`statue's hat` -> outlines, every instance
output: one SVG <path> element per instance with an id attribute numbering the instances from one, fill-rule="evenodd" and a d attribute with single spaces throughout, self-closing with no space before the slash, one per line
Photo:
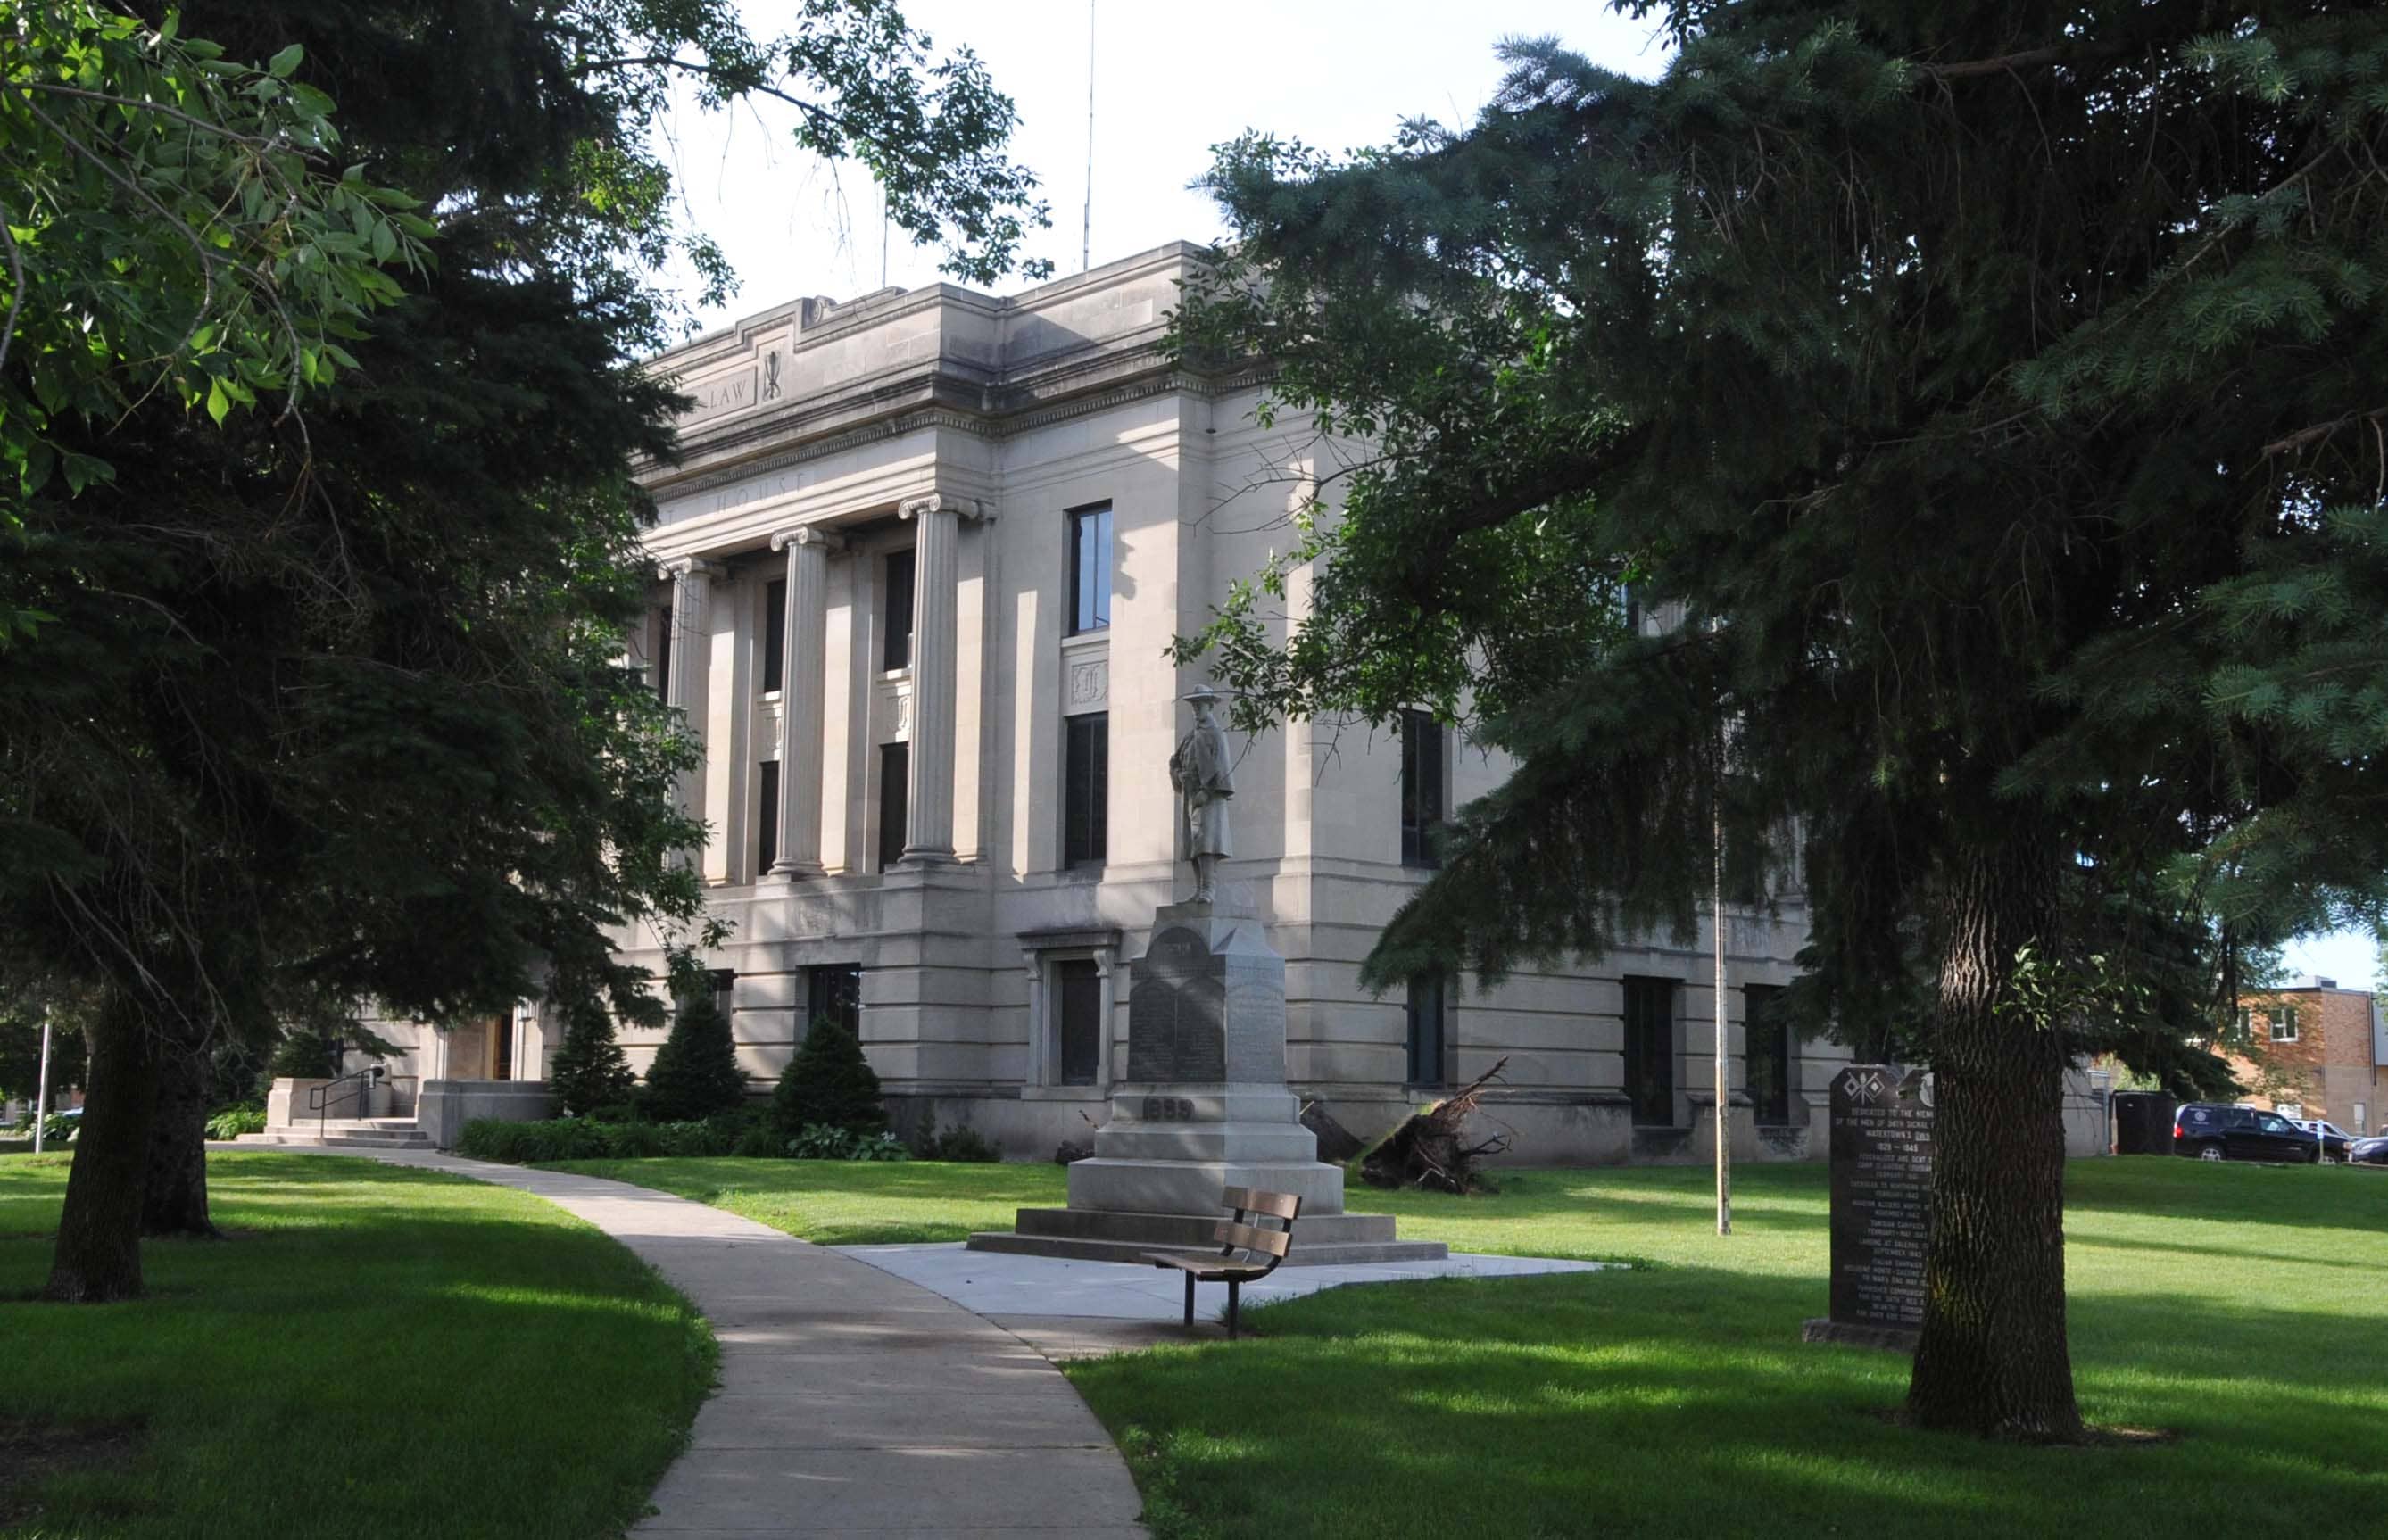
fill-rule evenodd
<path id="1" fill-rule="evenodd" d="M 1203 686 L 1181 697 L 1181 701 L 1189 703 L 1195 703 L 1218 701 L 1225 698 L 1221 692 L 1208 686 Z"/>

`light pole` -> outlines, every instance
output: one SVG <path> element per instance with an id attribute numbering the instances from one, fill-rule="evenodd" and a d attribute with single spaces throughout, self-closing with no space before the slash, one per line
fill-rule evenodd
<path id="1" fill-rule="evenodd" d="M 52 1039 L 52 1021 L 50 1010 L 45 1005 L 44 1017 L 38 1076 L 36 1109 L 34 1128 L 34 1155 L 44 1153 L 46 1121 L 47 1093 L 50 1072 Z"/>
<path id="2" fill-rule="evenodd" d="M 1714 1108 L 1717 1231 L 1721 1236 L 1732 1233 L 1729 1119 L 1728 1008 L 1727 1003 L 1722 877 L 1724 846 L 1721 815 L 1721 757 L 1723 734 L 1721 729 L 1716 802 L 1712 810 L 1712 877 L 1711 908 L 1713 959 Z"/>

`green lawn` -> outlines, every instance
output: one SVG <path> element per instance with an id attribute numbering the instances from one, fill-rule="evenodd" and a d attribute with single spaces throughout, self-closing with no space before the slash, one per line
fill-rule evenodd
<path id="1" fill-rule="evenodd" d="M 558 1163 L 546 1167 L 659 1189 L 730 1210 L 806 1239 L 831 1245 L 959 1241 L 974 1231 L 1011 1228 L 1017 1207 L 1061 1205 L 1066 1200 L 1064 1169 L 1055 1165 L 841 1162 L 724 1157 L 667 1157 Z"/>
<path id="2" fill-rule="evenodd" d="M 1821 1166 L 1759 1166 L 1738 1173 L 1735 1234 L 1714 1236 L 1711 1176 L 1690 1168 L 1505 1172 L 1501 1195 L 1472 1200 L 1355 1193 L 1355 1203 L 1401 1214 L 1404 1232 L 1480 1251 L 1633 1260 L 1637 1268 L 1591 1275 L 1345 1288 L 1256 1313 L 1261 1340 L 1175 1347 L 1069 1365 L 1069 1373 L 1130 1454 L 1162 1537 L 1721 1535 L 2177 1537 L 2228 1524 L 2284 1534 L 2379 1535 L 2388 1522 L 2388 1173 L 2137 1159 L 2077 1162 L 2072 1169 L 2068 1260 L 2077 1388 L 2094 1421 L 2178 1433 L 2172 1444 L 2046 1451 L 1920 1433 L 1886 1420 L 1903 1394 L 1906 1361 L 1889 1354 L 1801 1344 L 1799 1321 L 1825 1309 L 1827 1197 Z M 1010 1207 L 1061 1201 L 1058 1168 L 657 1160 L 576 1168 L 684 1193 L 832 1243 L 950 1239 L 1008 1221 Z"/>
<path id="3" fill-rule="evenodd" d="M 712 1381 L 714 1345 L 701 1318 L 622 1247 L 547 1204 L 509 1190 L 349 1158 L 245 1153 L 210 1155 L 214 1217 L 234 1234 L 226 1243 L 154 1243 L 144 1249 L 150 1297 L 118 1306 L 58 1306 L 31 1300 L 45 1274 L 68 1167 L 65 1155 L 0 1155 L 0 1534 L 8 1540 L 337 1535 L 352 1540 L 610 1536 L 639 1516 Z M 108 1436 L 81 1462 L 25 1478 L 26 1450 L 68 1435 Z"/>

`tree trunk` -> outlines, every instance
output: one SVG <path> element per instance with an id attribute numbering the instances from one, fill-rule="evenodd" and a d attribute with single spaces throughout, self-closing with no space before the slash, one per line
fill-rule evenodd
<path id="1" fill-rule="evenodd" d="M 2057 924 L 2060 852 L 2048 841 L 2012 832 L 2005 839 L 1988 836 L 1950 861 L 1936 899 L 1941 967 L 1934 1019 L 1935 1150 L 1923 1329 L 1912 1369 L 1907 1410 L 1926 1427 L 2033 1440 L 2076 1440 L 2083 1433 L 2069 1365 L 2064 1269 L 2064 1041 L 2057 1026 L 2015 1007 L 2013 981 L 2020 949 L 2051 957 Z"/>
<path id="2" fill-rule="evenodd" d="M 148 1237 L 178 1236 L 217 1238 L 220 1234 L 210 1219 L 204 1144 L 209 1096 L 208 1056 L 204 1049 L 171 1051 L 161 1059 L 157 1088 L 157 1108 L 149 1136 L 142 1216 L 142 1233 Z"/>
<path id="3" fill-rule="evenodd" d="M 137 1297 L 143 1291 L 140 1248 L 145 1180 L 159 1073 L 158 1045 L 135 1006 L 119 995 L 110 999 L 93 1023 L 85 1102 L 44 1298 L 67 1302 L 107 1302 Z"/>

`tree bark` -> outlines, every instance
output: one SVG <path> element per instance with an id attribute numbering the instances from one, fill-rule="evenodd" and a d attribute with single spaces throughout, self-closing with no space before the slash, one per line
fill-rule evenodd
<path id="1" fill-rule="evenodd" d="M 2064 1040 L 2056 1026 L 2014 1007 L 2013 984 L 2020 949 L 2051 958 L 2057 939 L 2061 851 L 2054 843 L 2012 830 L 2003 838 L 1988 833 L 1949 863 L 1936 900 L 1940 967 L 1934 1027 L 1935 1147 L 1924 1322 L 1912 1372 L 1908 1414 L 1922 1426 L 2037 1441 L 2073 1441 L 2083 1433 L 2069 1365 L 2064 1266 Z"/>
<path id="2" fill-rule="evenodd" d="M 147 1237 L 220 1238 L 210 1218 L 204 1146 L 209 1094 L 208 1060 L 205 1050 L 178 1049 L 161 1058 L 157 1087 L 157 1107 L 150 1131 L 143 1197 L 142 1233 Z"/>
<path id="3" fill-rule="evenodd" d="M 159 1045 L 133 1004 L 117 995 L 97 1014 L 92 1028 L 86 1098 L 44 1298 L 64 1302 L 100 1303 L 138 1297 L 144 1291 L 140 1250 L 145 1178 L 159 1076 Z"/>

